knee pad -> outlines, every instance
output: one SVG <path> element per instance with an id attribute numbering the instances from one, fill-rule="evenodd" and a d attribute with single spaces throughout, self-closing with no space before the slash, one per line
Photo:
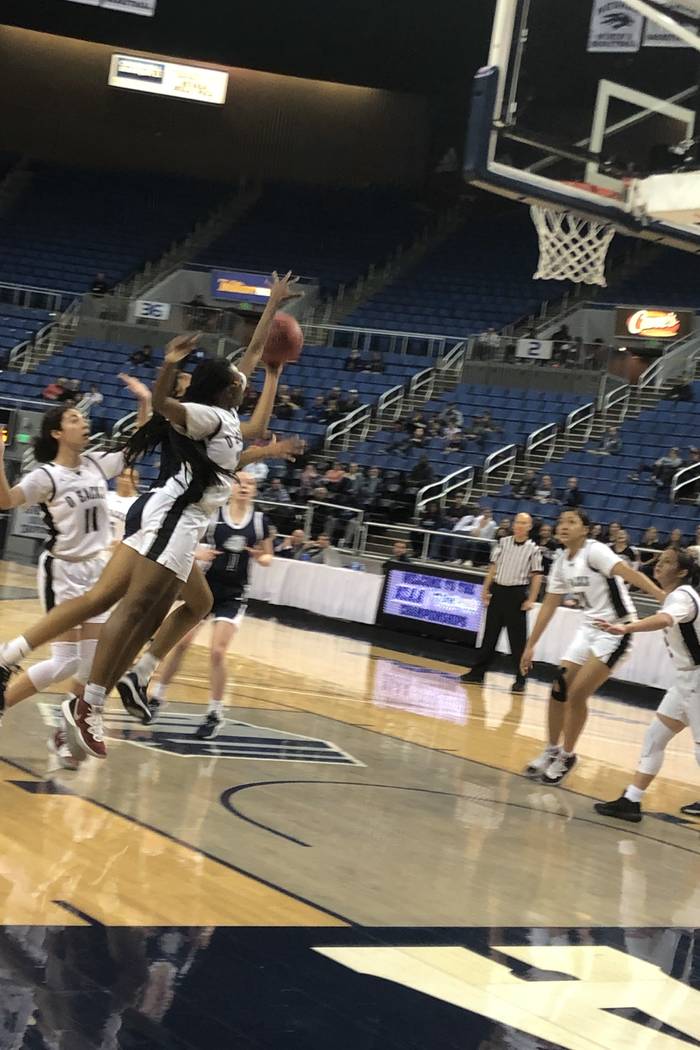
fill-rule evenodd
<path id="1" fill-rule="evenodd" d="M 560 667 L 557 671 L 551 690 L 551 697 L 556 701 L 564 703 L 568 700 L 568 687 L 566 677 L 565 668 Z"/>
<path id="2" fill-rule="evenodd" d="M 82 640 L 78 643 L 79 649 L 79 665 L 74 677 L 84 685 L 89 681 L 90 673 L 96 649 L 99 640 L 91 638 Z"/>
<path id="3" fill-rule="evenodd" d="M 51 658 L 35 665 L 28 670 L 28 676 L 37 691 L 42 691 L 49 685 L 72 678 L 77 672 L 79 665 L 78 642 L 54 642 L 51 646 Z"/>
<path id="4" fill-rule="evenodd" d="M 661 722 L 659 718 L 655 718 L 646 731 L 637 770 L 641 773 L 656 776 L 662 767 L 666 747 L 676 734 L 676 733 Z"/>

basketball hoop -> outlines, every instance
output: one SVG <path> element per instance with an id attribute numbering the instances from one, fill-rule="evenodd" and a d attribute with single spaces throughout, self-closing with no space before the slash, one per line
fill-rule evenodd
<path id="1" fill-rule="evenodd" d="M 540 252 L 538 266 L 533 278 L 547 280 L 566 280 L 606 287 L 605 264 L 608 249 L 615 234 L 615 227 L 608 222 L 553 206 L 542 203 L 532 205 L 530 211 L 538 236 Z M 607 197 L 617 198 L 618 194 L 605 188 L 583 183 L 567 183 L 573 186 Z"/>

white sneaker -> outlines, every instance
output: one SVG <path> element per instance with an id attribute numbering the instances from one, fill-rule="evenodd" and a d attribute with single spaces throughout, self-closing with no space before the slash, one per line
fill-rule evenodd
<path id="1" fill-rule="evenodd" d="M 561 748 L 557 745 L 552 746 L 550 745 L 543 750 L 539 756 L 538 756 L 529 763 L 524 771 L 524 775 L 530 778 L 535 779 L 543 775 L 544 773 L 558 756 Z"/>
<path id="2" fill-rule="evenodd" d="M 566 757 L 560 752 L 551 762 L 541 777 L 542 783 L 554 786 L 562 783 L 573 769 L 577 762 L 577 758 L 576 754 L 571 754 Z"/>

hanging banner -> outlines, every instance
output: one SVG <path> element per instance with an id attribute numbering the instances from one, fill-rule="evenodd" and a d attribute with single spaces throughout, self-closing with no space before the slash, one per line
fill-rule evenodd
<path id="1" fill-rule="evenodd" d="M 134 314 L 136 318 L 164 321 L 170 319 L 171 309 L 171 304 L 151 301 L 140 300 L 136 302 Z"/>
<path id="2" fill-rule="evenodd" d="M 694 329 L 694 312 L 687 310 L 672 310 L 660 308 L 627 308 L 617 308 L 616 317 L 615 334 L 617 338 L 627 338 L 631 336 L 635 338 L 673 340 L 687 335 Z"/>
<path id="3" fill-rule="evenodd" d="M 185 100 L 220 105 L 225 104 L 228 84 L 228 72 L 203 67 L 184 65 L 144 57 L 114 54 L 111 58 L 108 82 L 110 86 L 149 93 L 164 95 Z"/>
<path id="4" fill-rule="evenodd" d="M 264 275 L 220 270 L 213 270 L 211 274 L 211 297 L 217 299 L 224 299 L 242 302 L 247 301 L 260 304 L 264 304 L 270 296 L 270 287 L 264 283 L 265 279 Z"/>
<path id="5" fill-rule="evenodd" d="M 516 348 L 516 358 L 521 359 L 530 359 L 551 360 L 553 352 L 553 342 L 550 340 L 523 339 L 518 340 Z"/>
<path id="6" fill-rule="evenodd" d="M 644 20 L 643 16 L 630 9 L 623 0 L 594 0 L 587 48 L 588 52 L 636 52 L 640 49 Z"/>
<path id="7" fill-rule="evenodd" d="M 101 7 L 107 9 L 151 17 L 155 14 L 157 0 L 68 0 L 68 2 L 79 3 L 90 6 Z"/>

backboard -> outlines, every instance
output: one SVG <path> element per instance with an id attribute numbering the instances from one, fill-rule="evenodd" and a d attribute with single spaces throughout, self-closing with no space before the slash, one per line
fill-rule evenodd
<path id="1" fill-rule="evenodd" d="M 480 187 L 535 205 L 543 203 L 611 224 L 617 231 L 700 253 L 700 89 L 700 0 L 497 0 L 488 65 L 477 73 L 474 83 L 465 156 L 465 178 Z"/>

